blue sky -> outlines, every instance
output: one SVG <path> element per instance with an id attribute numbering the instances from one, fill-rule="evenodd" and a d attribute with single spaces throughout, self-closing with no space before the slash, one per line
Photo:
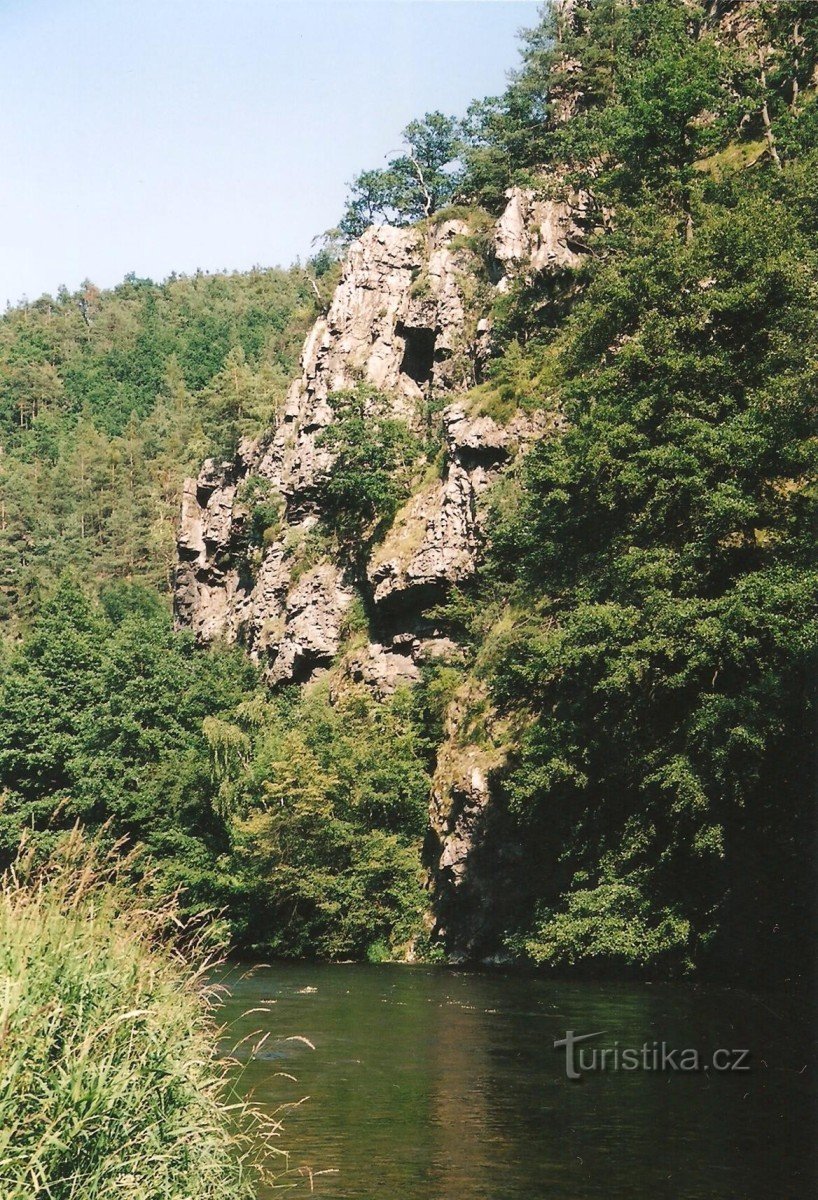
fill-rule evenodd
<path id="1" fill-rule="evenodd" d="M 90 278 L 102 287 L 114 284 L 129 271 L 159 279 L 170 273 L 283 264 L 310 253 L 311 238 L 338 221 L 348 180 L 360 169 L 379 165 L 400 146 L 400 129 L 425 111 L 462 112 L 471 98 L 499 92 L 517 59 L 516 31 L 537 19 L 537 4 L 515 0 L 0 0 L 0 306 Z"/>

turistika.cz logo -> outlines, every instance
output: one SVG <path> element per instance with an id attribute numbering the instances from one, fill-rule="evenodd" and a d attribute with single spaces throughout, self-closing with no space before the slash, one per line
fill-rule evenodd
<path id="1" fill-rule="evenodd" d="M 583 1035 L 569 1029 L 563 1038 L 554 1041 L 554 1050 L 564 1049 L 566 1076 L 570 1079 L 580 1079 L 584 1073 L 599 1072 L 640 1071 L 696 1073 L 713 1071 L 721 1073 L 750 1070 L 749 1049 L 718 1048 L 705 1055 L 699 1049 L 671 1047 L 664 1041 L 645 1042 L 641 1047 L 623 1046 L 617 1041 L 606 1047 L 587 1045 L 591 1040 L 605 1035 L 603 1030 Z"/>

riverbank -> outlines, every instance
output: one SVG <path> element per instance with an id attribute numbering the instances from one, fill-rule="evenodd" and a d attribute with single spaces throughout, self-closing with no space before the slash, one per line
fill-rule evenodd
<path id="1" fill-rule="evenodd" d="M 234 1096 L 229 1064 L 218 1056 L 212 991 L 204 984 L 209 964 L 206 935 L 185 928 L 172 901 L 150 906 L 126 878 L 128 864 L 100 857 L 76 832 L 62 844 L 56 857 L 43 866 L 23 854 L 0 884 L 0 1192 L 5 1200 L 210 1200 L 252 1200 L 265 1173 L 265 1142 L 276 1125 Z"/>

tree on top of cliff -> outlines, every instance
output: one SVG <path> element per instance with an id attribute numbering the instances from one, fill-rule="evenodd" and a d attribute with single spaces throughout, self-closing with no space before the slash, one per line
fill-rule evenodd
<path id="1" fill-rule="evenodd" d="M 347 206 L 338 229 L 344 237 L 352 239 L 358 236 L 370 225 L 377 223 L 404 224 L 430 216 L 453 197 L 460 173 L 461 129 L 458 120 L 436 111 L 410 123 L 403 131 L 404 152 L 388 162 L 386 168 L 364 171 L 353 180 Z"/>

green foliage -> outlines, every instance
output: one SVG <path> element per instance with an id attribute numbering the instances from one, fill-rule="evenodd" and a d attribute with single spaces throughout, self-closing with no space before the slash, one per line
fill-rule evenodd
<path id="1" fill-rule="evenodd" d="M 577 161 L 591 146 L 607 160 L 606 186 L 625 191 L 664 191 L 668 194 L 683 194 L 690 184 L 693 162 L 722 143 L 739 122 L 746 91 L 742 77 L 744 64 L 736 49 L 726 50 L 716 31 L 704 27 L 691 37 L 689 10 L 674 0 L 656 0 L 652 3 L 617 7 L 613 30 L 607 27 L 602 32 L 600 6 L 590 6 L 586 29 L 567 43 L 581 61 L 586 43 L 610 39 L 611 57 L 604 73 L 607 81 L 593 89 L 604 103 L 589 104 L 560 130 L 556 140 L 561 152 Z M 599 77 L 599 64 L 588 69 Z"/>
<path id="2" fill-rule="evenodd" d="M 615 878 L 599 883 L 595 888 L 577 888 L 568 895 L 565 910 L 540 916 L 533 936 L 522 941 L 519 948 L 535 962 L 546 965 L 575 967 L 580 964 L 606 969 L 655 967 L 685 954 L 690 940 L 690 928 L 687 922 L 666 911 L 656 913 L 651 899 L 631 882 Z"/>
<path id="3" fill-rule="evenodd" d="M 416 699 L 401 695 L 380 704 L 355 691 L 330 704 L 326 687 L 313 689 L 299 699 L 287 693 L 272 698 L 259 689 L 256 673 L 239 651 L 196 651 L 188 634 L 172 633 L 165 610 L 151 591 L 116 584 L 94 605 L 70 580 L 63 580 L 21 644 L 7 648 L 0 663 L 0 853 L 10 863 L 21 831 L 28 828 L 36 846 L 51 847 L 76 821 L 141 847 L 155 868 L 152 886 L 162 895 L 182 886 L 187 911 L 224 907 L 234 939 L 288 954 L 361 958 L 378 939 L 398 951 L 418 927 L 422 904 L 420 848 L 425 830 L 430 761 L 429 718 Z"/>
<path id="4" fill-rule="evenodd" d="M 522 62 L 503 95 L 471 105 L 464 127 L 465 169 L 459 192 L 496 211 L 509 184 L 538 182 L 544 169 L 591 184 L 598 200 L 661 193 L 669 211 L 686 223 L 696 205 L 695 161 L 722 149 L 737 136 L 752 142 L 764 136 L 770 156 L 792 157 L 812 143 L 804 139 L 814 127 L 808 90 L 818 55 L 818 18 L 800 3 L 757 4 L 743 46 L 723 34 L 712 19 L 713 6 L 672 0 L 578 0 L 569 13 L 546 9 L 537 25 L 523 34 Z"/>
<path id="5" fill-rule="evenodd" d="M 280 495 L 268 479 L 258 475 L 249 475 L 241 484 L 237 493 L 237 502 L 247 510 L 248 541 L 252 547 L 263 547 L 281 533 L 284 506 Z"/>
<path id="6" fill-rule="evenodd" d="M 422 905 L 420 850 L 426 826 L 429 779 L 425 740 L 410 697 L 399 694 L 389 701 L 376 702 L 364 691 L 348 691 L 330 704 L 327 686 L 315 685 L 298 698 L 285 696 L 269 702 L 257 727 L 254 759 L 231 784 L 231 793 L 242 814 L 237 824 L 238 854 L 257 902 L 244 937 L 277 953 L 344 958 L 399 953 L 419 927 Z M 259 721 L 258 710 L 240 715 L 240 721 Z"/>
<path id="7" fill-rule="evenodd" d="M 385 169 L 366 170 L 354 178 L 345 212 L 339 224 L 340 233 L 348 240 L 357 237 L 369 226 L 378 222 L 405 224 L 430 216 L 450 200 L 456 191 L 460 148 L 460 127 L 458 121 L 439 112 L 425 114 L 423 119 L 410 122 L 402 132 L 405 153 L 390 161 Z"/>
<path id="8" fill-rule="evenodd" d="M 510 824 L 537 849 L 541 882 L 528 890 L 523 907 L 539 901 L 543 915 L 524 941 L 533 957 L 548 963 L 702 961 L 717 955 L 750 964 L 776 955 L 783 971 L 797 963 L 802 911 L 812 886 L 803 848 L 812 836 L 804 798 L 810 787 L 810 670 L 818 635 L 818 583 L 813 544 L 814 512 L 818 249 L 814 217 L 798 206 L 801 165 L 768 168 L 711 185 L 692 240 L 680 240 L 674 214 L 661 204 L 621 206 L 606 258 L 595 263 L 584 296 L 558 330 L 542 333 L 560 362 L 559 398 L 571 423 L 564 437 L 541 441 L 528 457 L 514 503 L 497 505 L 489 575 L 509 589 L 521 618 L 482 658 L 496 703 L 527 714 L 527 725 L 504 783 Z"/>
<path id="9" fill-rule="evenodd" d="M 522 31 L 522 65 L 512 74 L 508 88 L 502 95 L 474 101 L 469 107 L 463 127 L 465 171 L 461 190 L 491 211 L 498 211 L 504 206 L 504 191 L 512 182 L 527 182 L 530 169 L 537 170 L 552 160 L 551 147 L 554 125 L 555 76 L 561 58 L 556 47 L 557 23 L 550 9 L 544 9 L 540 20 L 532 29 Z M 565 38 L 568 29 L 559 31 Z"/>
<path id="10" fill-rule="evenodd" d="M 295 268 L 289 272 L 256 270 L 245 274 L 172 277 L 161 285 L 129 277 L 115 289 L 101 292 L 90 284 L 74 295 L 66 291 L 9 309 L 0 321 L 0 603 L 0 617 L 29 616 L 60 571 L 69 564 L 94 579 L 140 578 L 165 590 L 172 567 L 181 488 L 184 476 L 196 473 L 204 456 L 233 457 L 239 436 L 258 433 L 269 421 L 295 368 L 301 341 L 316 309 L 308 274 Z"/>
<path id="11" fill-rule="evenodd" d="M 254 684 L 256 674 L 239 652 L 196 653 L 190 635 L 172 633 L 169 617 L 156 596 L 135 586 L 115 585 L 104 593 L 102 604 L 93 604 L 69 579 L 63 580 L 21 643 L 9 648 L 0 666 L 0 850 L 7 864 L 24 827 L 37 832 L 37 841 L 50 845 L 57 833 L 80 821 L 95 828 L 107 822 L 111 835 L 144 845 L 156 861 L 161 861 L 168 890 L 183 883 L 189 887 L 187 902 L 192 908 L 224 902 L 228 894 L 229 830 L 216 807 L 203 722 L 231 711 Z"/>
<path id="12" fill-rule="evenodd" d="M 124 865 L 100 857 L 75 833 L 61 843 L 53 861 L 39 866 L 24 852 L 0 884 L 0 971 L 4 984 L 0 1049 L 0 1187 L 5 1200 L 113 1200 L 117 1198 L 177 1200 L 253 1197 L 264 1170 L 263 1138 L 272 1132 L 271 1123 L 236 1098 L 229 1081 L 229 1064 L 217 1058 L 217 1029 L 212 1010 L 213 996 L 203 987 L 207 948 L 202 936 L 185 929 L 172 904 L 152 905 L 134 887 Z M 174 948 L 185 931 L 191 966 Z"/>
<path id="13" fill-rule="evenodd" d="M 421 446 L 404 421 L 388 415 L 390 407 L 385 397 L 367 385 L 361 385 L 354 391 L 336 393 L 329 398 L 336 412 L 336 421 L 319 434 L 318 443 L 333 454 L 332 466 L 320 487 L 319 497 L 323 519 L 346 545 L 358 548 L 390 523 L 401 503 L 409 494 L 413 470 L 421 451 Z"/>

